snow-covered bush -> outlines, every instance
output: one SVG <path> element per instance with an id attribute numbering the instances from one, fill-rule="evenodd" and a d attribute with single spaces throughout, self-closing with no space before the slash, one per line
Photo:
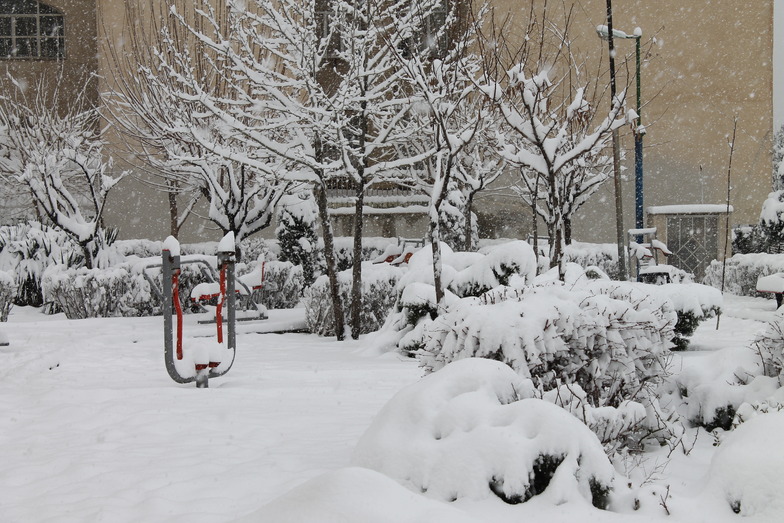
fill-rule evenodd
<path id="1" fill-rule="evenodd" d="M 766 241 L 765 242 L 768 248 L 774 245 L 780 245 L 784 243 L 784 190 L 778 190 L 770 193 L 764 202 L 761 210 L 759 224 Z"/>
<path id="2" fill-rule="evenodd" d="M 445 305 L 449 306 L 461 297 L 478 295 L 496 287 L 512 283 L 519 285 L 532 281 L 536 273 L 536 260 L 532 249 L 526 242 L 514 241 L 483 247 L 480 253 L 453 252 L 446 244 L 441 243 L 442 261 L 442 281 L 446 286 Z M 436 315 L 435 289 L 433 281 L 431 248 L 427 247 L 415 252 L 408 262 L 409 270 L 401 279 L 397 288 L 397 301 L 384 329 L 392 335 L 386 338 L 394 339 L 397 348 L 411 354 L 420 347 L 407 345 L 408 341 L 416 343 L 416 336 L 406 336 L 411 330 L 417 328 L 425 319 L 434 319 Z"/>
<path id="3" fill-rule="evenodd" d="M 565 247 L 564 257 L 566 262 L 574 263 L 584 268 L 584 269 L 592 266 L 599 268 L 612 279 L 617 279 L 618 269 L 618 257 L 617 244 L 599 244 L 579 242 L 573 242 Z"/>
<path id="4" fill-rule="evenodd" d="M 317 242 L 316 225 L 318 213 L 311 191 L 303 191 L 297 194 L 285 195 L 280 199 L 278 206 L 276 236 L 280 246 L 280 261 L 288 261 L 302 267 L 304 282 L 305 286 L 310 286 L 315 279 Z"/>
<path id="5" fill-rule="evenodd" d="M 143 271 L 149 260 L 140 260 L 132 258 L 127 262 L 104 269 L 71 269 L 63 265 L 53 265 L 46 270 L 42 279 L 43 296 L 45 301 L 52 303 L 63 311 L 69 319 L 121 316 L 147 316 L 159 313 L 162 305 L 158 295 L 152 290 L 149 282 L 145 277 Z M 180 287 L 179 298 L 183 311 L 187 313 L 191 310 L 191 290 L 204 281 L 205 276 L 198 265 L 190 264 L 182 264 L 179 280 Z M 149 269 L 148 275 L 160 284 L 160 268 Z M 215 257 L 203 257 L 208 264 L 215 266 Z"/>
<path id="6" fill-rule="evenodd" d="M 657 286 L 652 290 L 663 295 L 672 302 L 677 314 L 678 320 L 675 326 L 675 335 L 672 341 L 675 345 L 674 350 L 684 350 L 688 347 L 689 339 L 693 334 L 700 322 L 720 314 L 723 301 L 721 293 L 718 289 L 705 285 L 693 283 L 674 283 Z"/>
<path id="7" fill-rule="evenodd" d="M 725 292 L 741 296 L 752 296 L 773 298 L 771 293 L 756 293 L 756 283 L 758 278 L 780 272 L 784 272 L 784 256 L 774 254 L 755 253 L 751 254 L 737 254 L 727 259 L 724 286 Z M 721 288 L 723 263 L 715 260 L 707 267 L 703 283 L 717 288 Z"/>
<path id="8" fill-rule="evenodd" d="M 752 225 L 738 226 L 732 229 L 732 254 L 745 254 L 765 252 L 768 247 L 766 237 L 759 224 Z"/>
<path id="9" fill-rule="evenodd" d="M 69 319 L 79 319 L 101 317 L 151 315 L 153 310 L 153 298 L 148 282 L 139 274 L 133 274 L 126 265 L 105 269 L 90 269 L 84 268 L 72 269 L 59 265 L 47 268 L 42 279 L 44 299 L 56 303 Z"/>
<path id="10" fill-rule="evenodd" d="M 471 357 L 480 357 L 505 362 L 521 375 L 533 379 L 545 399 L 568 409 L 594 429 L 611 454 L 622 448 L 638 449 L 647 438 L 666 439 L 677 436 L 681 429 L 669 423 L 658 404 L 655 391 L 667 373 L 668 350 L 672 344 L 677 315 L 673 302 L 661 287 L 627 282 L 612 282 L 597 268 L 588 273 L 574 264 L 566 264 L 565 282 L 557 282 L 557 272 L 552 271 L 533 280 L 517 275 L 510 279 L 511 286 L 500 286 L 477 297 L 461 297 L 448 291 L 443 312 L 437 316 L 432 285 L 416 269 L 416 259 L 412 257 L 412 267 L 399 284 L 399 299 L 380 339 L 382 343 L 417 357 L 427 369 L 436 370 L 453 361 Z M 479 254 L 479 260 L 461 256 L 468 268 L 459 271 L 451 266 L 450 281 L 459 280 L 456 276 L 479 266 L 483 260 Z M 693 306 L 690 300 L 682 299 L 684 308 Z M 493 277 L 492 271 L 475 271 Z"/>
<path id="11" fill-rule="evenodd" d="M 758 354 L 746 347 L 721 350 L 701 358 L 699 365 L 688 365 L 661 391 L 670 396 L 669 401 L 674 404 L 681 402 L 681 414 L 691 422 L 712 431 L 717 428 L 729 430 L 739 408 L 745 403 L 753 404 L 770 398 L 781 386 L 779 379 L 762 375 L 762 366 Z"/>
<path id="12" fill-rule="evenodd" d="M 4 271 L 0 271 L 0 322 L 6 322 L 12 305 L 17 291 L 17 285 L 13 276 L 9 273 Z"/>
<path id="13" fill-rule="evenodd" d="M 655 294 L 647 293 L 643 285 L 595 280 L 578 289 L 568 289 L 559 285 L 526 288 L 517 293 L 489 293 L 480 299 L 462 299 L 446 313 L 429 322 L 419 331 L 412 331 L 412 336 L 421 336 L 419 357 L 425 367 L 435 371 L 452 361 L 470 357 L 481 357 L 503 361 L 523 376 L 532 378 L 537 385 L 546 391 L 556 388 L 562 383 L 578 384 L 593 407 L 618 407 L 622 402 L 648 400 L 652 388 L 665 374 L 666 354 L 676 321 L 676 315 L 669 301 Z"/>
<path id="14" fill-rule="evenodd" d="M 41 306 L 44 302 L 41 287 L 41 277 L 48 266 L 62 264 L 72 267 L 82 266 L 84 262 L 81 249 L 66 233 L 34 221 L 16 225 L 0 227 L 0 270 L 10 271 L 14 276 L 17 288 L 14 302 L 19 305 Z"/>
<path id="15" fill-rule="evenodd" d="M 726 504 L 727 508 L 742 516 L 754 516 L 755 521 L 779 521 L 784 513 L 784 498 L 781 494 L 784 489 L 784 452 L 781 452 L 781 442 L 784 437 L 784 412 L 773 412 L 758 416 L 743 424 L 724 439 L 712 459 L 709 475 L 708 490 Z"/>
<path id="16" fill-rule="evenodd" d="M 363 261 L 362 276 L 361 334 L 377 331 L 384 323 L 395 302 L 395 289 L 404 269 L 383 264 L 376 265 Z M 334 336 L 334 318 L 329 283 L 326 275 L 321 275 L 305 293 L 303 300 L 306 310 L 306 320 L 310 332 L 325 336 Z M 347 326 L 348 321 L 352 275 L 350 269 L 338 273 L 341 298 L 343 302 Z"/>
<path id="17" fill-rule="evenodd" d="M 260 290 L 254 291 L 252 298 L 255 303 L 262 304 L 269 309 L 290 309 L 296 307 L 300 300 L 305 286 L 303 267 L 287 261 L 266 261 L 264 265 L 264 287 Z M 242 268 L 238 267 L 238 274 L 242 275 L 255 271 L 261 271 L 261 262 L 254 262 Z"/>
<path id="18" fill-rule="evenodd" d="M 449 183 L 449 189 L 445 199 L 442 203 L 439 212 L 439 227 L 441 240 L 448 245 L 454 250 L 463 250 L 465 243 L 466 221 L 465 211 L 467 203 L 465 194 L 459 189 L 458 184 L 453 178 Z M 477 245 L 478 237 L 478 229 L 475 215 L 472 212 L 471 233 L 471 245 Z"/>
<path id="19" fill-rule="evenodd" d="M 412 490 L 443 501 L 463 499 L 478 500 L 495 496 L 510 504 L 525 502 L 537 495 L 555 496 L 560 502 L 582 498 L 601 508 L 605 508 L 614 477 L 614 470 L 595 435 L 584 425 L 564 410 L 544 401 L 530 398 L 534 392 L 532 384 L 500 362 L 478 359 L 467 359 L 449 365 L 401 391 L 388 402 L 359 441 L 353 457 L 354 463 L 386 474 Z"/>
<path id="20" fill-rule="evenodd" d="M 763 374 L 770 377 L 777 377 L 781 376 L 784 369 L 784 314 L 777 312 L 774 320 L 769 323 L 764 331 L 757 335 L 752 345 L 752 349 L 759 355 L 763 368 Z"/>

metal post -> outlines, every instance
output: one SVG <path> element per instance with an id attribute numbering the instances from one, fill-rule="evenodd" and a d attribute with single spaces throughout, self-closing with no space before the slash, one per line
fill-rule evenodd
<path id="1" fill-rule="evenodd" d="M 164 344 L 167 363 L 169 359 L 168 355 L 173 354 L 173 331 L 172 288 L 172 263 L 173 259 L 168 250 L 162 251 L 162 286 L 163 298 L 162 309 L 164 320 Z"/>
<path id="2" fill-rule="evenodd" d="M 636 219 L 635 226 L 638 230 L 644 228 L 644 217 L 643 213 L 644 203 L 643 178 L 643 139 L 644 129 L 642 128 L 641 109 L 641 34 L 636 30 L 636 83 L 637 127 L 635 134 L 635 201 Z"/>
<path id="3" fill-rule="evenodd" d="M 615 195 L 616 223 L 616 237 L 618 253 L 618 262 L 619 280 L 627 280 L 626 244 L 623 222 L 622 188 L 620 166 L 620 146 L 618 134 L 618 129 L 612 130 L 613 154 L 614 181 Z M 615 54 L 612 15 L 612 4 L 611 0 L 606 0 L 608 28 L 609 59 L 611 83 L 611 104 L 618 103 L 617 96 L 615 68 Z"/>
<path id="4" fill-rule="evenodd" d="M 228 253 L 226 261 L 227 267 L 227 281 L 228 309 L 227 313 L 228 329 L 227 345 L 229 350 L 234 351 L 236 347 L 236 334 L 235 330 L 236 318 L 236 300 L 235 265 L 235 260 L 234 253 Z"/>

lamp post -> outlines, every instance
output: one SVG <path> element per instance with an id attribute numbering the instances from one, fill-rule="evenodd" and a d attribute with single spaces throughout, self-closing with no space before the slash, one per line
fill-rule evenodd
<path id="1" fill-rule="evenodd" d="M 618 253 L 618 276 L 620 280 L 627 280 L 627 252 L 626 234 L 623 229 L 623 207 L 622 188 L 620 168 L 620 153 L 618 133 L 618 128 L 612 128 L 612 140 L 615 204 L 616 226 L 616 238 Z M 618 103 L 616 94 L 615 55 L 614 41 L 612 0 L 606 0 L 607 12 L 607 40 L 609 48 L 610 81 L 611 95 L 611 103 L 613 107 Z"/>
<path id="2" fill-rule="evenodd" d="M 634 39 L 636 51 L 636 102 L 637 124 L 634 134 L 635 144 L 635 228 L 640 229 L 644 228 L 643 204 L 644 200 L 643 163 L 643 137 L 645 130 L 641 118 L 641 42 L 642 32 L 640 28 L 636 28 L 633 34 L 628 34 L 622 31 L 613 29 L 613 38 L 624 39 Z M 596 28 L 599 37 L 605 40 L 609 40 L 609 31 L 607 26 L 601 25 Z M 637 242 L 641 242 L 640 237 Z"/>

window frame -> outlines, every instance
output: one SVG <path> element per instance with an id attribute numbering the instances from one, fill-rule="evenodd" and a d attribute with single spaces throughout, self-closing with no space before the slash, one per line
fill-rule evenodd
<path id="1" fill-rule="evenodd" d="M 61 10 L 40 2 L 35 2 L 35 13 L 28 10 L 16 12 L 0 12 L 0 60 L 42 60 L 61 61 L 66 58 L 65 15 Z M 28 26 L 24 34 L 20 34 L 20 26 Z M 44 32 L 51 26 L 51 33 Z"/>

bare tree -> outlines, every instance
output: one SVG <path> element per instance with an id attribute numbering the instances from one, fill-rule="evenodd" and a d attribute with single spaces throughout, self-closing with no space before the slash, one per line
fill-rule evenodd
<path id="1" fill-rule="evenodd" d="M 232 231 L 238 244 L 241 239 L 269 226 L 274 218 L 274 207 L 290 183 L 282 177 L 285 166 L 279 157 L 259 148 L 247 150 L 246 144 L 214 109 L 226 112 L 248 94 L 240 85 L 232 83 L 231 66 L 213 47 L 206 45 L 199 35 L 215 36 L 232 29 L 228 8 L 223 3 L 204 0 L 196 3 L 210 18 L 197 14 L 186 18 L 179 12 L 176 17 L 168 10 L 163 10 L 160 15 L 171 20 L 158 26 L 150 51 L 145 50 L 142 30 L 137 27 L 137 61 L 125 64 L 137 72 L 135 76 L 122 78 L 116 93 L 115 116 L 129 136 L 151 147 L 146 161 L 162 169 L 170 190 L 189 185 L 201 192 L 208 200 L 208 217 L 225 233 Z M 175 10 L 191 4 L 181 3 L 171 6 Z M 263 117 L 266 113 L 260 110 L 257 117 Z"/>
<path id="2" fill-rule="evenodd" d="M 313 184 L 319 210 L 336 322 L 342 317 L 335 270 L 331 223 L 326 192 L 333 183 L 346 183 L 354 188 L 354 262 L 352 283 L 351 336 L 359 337 L 362 300 L 361 244 L 364 222 L 364 194 L 369 185 L 398 177 L 401 166 L 415 163 L 425 157 L 401 158 L 394 154 L 394 145 L 409 137 L 411 99 L 399 89 L 401 71 L 389 45 L 389 39 L 396 40 L 395 48 L 402 48 L 416 31 L 412 29 L 418 22 L 409 2 L 372 0 L 359 3 L 288 0 L 254 0 L 250 2 L 230 2 L 233 32 L 210 35 L 192 28 L 193 34 L 231 65 L 231 74 L 225 76 L 233 91 L 234 103 L 226 104 L 204 92 L 199 93 L 199 101 L 246 145 L 245 151 L 263 150 L 291 164 L 292 176 Z M 202 12 L 213 29 L 212 14 L 206 10 Z M 338 337 L 342 337 L 342 325 L 337 325 Z"/>
<path id="3" fill-rule="evenodd" d="M 92 269 L 95 254 L 102 246 L 100 232 L 101 220 L 109 191 L 124 177 L 125 173 L 112 176 L 112 159 L 104 157 L 104 145 L 98 110 L 85 99 L 88 85 L 94 78 L 87 78 L 75 98 L 63 98 L 72 94 L 62 91 L 62 70 L 53 76 L 41 75 L 34 86 L 24 86 L 9 76 L 10 89 L 0 96 L 0 176 L 6 182 L 14 183 L 28 191 L 40 212 L 56 227 L 64 231 L 81 246 L 86 266 Z"/>
<path id="4" fill-rule="evenodd" d="M 459 23 L 468 14 L 460 11 L 465 7 L 453 2 L 443 23 L 431 40 L 418 43 L 424 52 L 414 53 L 408 49 L 392 48 L 404 74 L 407 89 L 416 103 L 412 118 L 420 120 L 418 136 L 406 146 L 417 148 L 426 159 L 408 169 L 409 182 L 430 196 L 429 211 L 429 232 L 433 261 L 433 268 L 436 302 L 441 305 L 444 293 L 441 271 L 441 217 L 451 189 L 457 186 L 466 187 L 469 198 L 465 210 L 467 220 L 465 244 L 471 244 L 471 201 L 475 193 L 483 188 L 488 180 L 489 172 L 482 156 L 486 151 L 487 141 L 470 145 L 481 132 L 486 132 L 492 125 L 485 99 L 476 91 L 475 77 L 479 74 L 481 63 L 479 57 L 472 52 L 477 24 Z M 432 5 L 416 14 L 424 20 L 433 15 Z M 485 13 L 483 8 L 476 17 L 480 21 Z M 490 163 L 498 166 L 501 161 L 495 160 Z"/>
<path id="5" fill-rule="evenodd" d="M 526 198 L 546 224 L 550 238 L 550 263 L 563 275 L 562 259 L 567 233 L 567 227 L 575 210 L 607 179 L 607 160 L 603 152 L 612 138 L 612 131 L 630 122 L 635 116 L 633 111 L 624 115 L 623 95 L 616 96 L 607 112 L 601 112 L 597 79 L 585 76 L 571 49 L 568 34 L 570 12 L 566 12 L 564 24 L 559 27 L 548 19 L 546 1 L 541 20 L 532 15 L 527 37 L 522 45 L 513 48 L 503 37 L 505 23 L 495 26 L 481 40 L 485 60 L 484 73 L 481 88 L 504 120 L 504 129 L 500 134 L 501 142 L 500 153 L 506 161 L 519 167 Z"/>

